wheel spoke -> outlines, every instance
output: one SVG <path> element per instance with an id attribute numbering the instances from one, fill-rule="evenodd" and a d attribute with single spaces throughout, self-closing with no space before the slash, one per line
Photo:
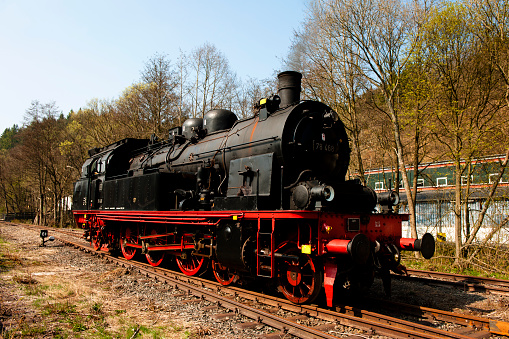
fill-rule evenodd
<path id="1" fill-rule="evenodd" d="M 149 264 L 154 267 L 159 266 L 162 262 L 164 258 L 165 252 L 163 251 L 148 251 L 150 252 L 146 253 L 146 258 Z M 160 244 L 164 244 L 165 242 L 161 237 L 154 242 L 158 245 Z M 152 228 L 149 234 L 152 235 L 156 235 L 158 234 L 157 229 L 153 228 Z"/>

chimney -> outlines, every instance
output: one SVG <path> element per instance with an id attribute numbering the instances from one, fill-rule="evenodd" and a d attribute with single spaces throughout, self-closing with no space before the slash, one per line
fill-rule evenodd
<path id="1" fill-rule="evenodd" d="M 281 99 L 280 107 L 283 108 L 296 103 L 300 102 L 301 81 L 302 75 L 301 73 L 293 71 L 286 71 L 278 74 L 278 81 L 279 79 L 278 88 L 278 94 Z"/>

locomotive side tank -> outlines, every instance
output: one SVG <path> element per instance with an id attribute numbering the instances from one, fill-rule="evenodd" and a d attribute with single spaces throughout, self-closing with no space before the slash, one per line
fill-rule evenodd
<path id="1" fill-rule="evenodd" d="M 240 120 L 230 110 L 216 109 L 206 113 L 203 118 L 189 118 L 182 126 L 172 129 L 166 141 L 125 139 L 111 145 L 89 151 L 90 158 L 84 164 L 81 177 L 75 185 L 73 208 L 76 221 L 97 249 L 121 250 L 126 259 L 131 259 L 137 251 L 145 254 L 150 264 L 158 266 L 166 255 L 173 256 L 182 272 L 188 275 L 198 275 L 210 268 L 218 281 L 225 286 L 241 279 L 274 279 L 284 296 L 297 303 L 313 302 L 324 286 L 328 305 L 332 304 L 334 286 L 369 286 L 375 274 L 380 275 L 389 292 L 389 271 L 400 272 L 400 250 L 420 251 L 427 259 L 434 254 L 434 238 L 428 234 L 419 239 L 402 238 L 401 224 L 408 216 L 392 213 L 392 206 L 398 198 L 390 191 L 377 201 L 383 206 L 383 213 L 375 213 L 376 193 L 356 180 L 345 180 L 350 154 L 346 130 L 338 115 L 328 106 L 320 102 L 300 100 L 301 74 L 292 71 L 279 74 L 278 95 L 260 100 L 252 117 Z"/>

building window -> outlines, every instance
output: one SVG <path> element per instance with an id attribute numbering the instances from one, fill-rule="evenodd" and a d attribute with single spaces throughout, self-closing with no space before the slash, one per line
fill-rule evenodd
<path id="1" fill-rule="evenodd" d="M 447 177 L 440 177 L 436 179 L 437 185 L 438 186 L 447 186 Z"/>
<path id="2" fill-rule="evenodd" d="M 420 178 L 418 179 L 417 180 L 417 187 L 424 187 L 424 183 L 425 183 L 424 179 Z"/>
<path id="3" fill-rule="evenodd" d="M 375 182 L 375 190 L 379 190 L 384 189 L 384 183 L 382 182 Z"/>
<path id="4" fill-rule="evenodd" d="M 495 182 L 497 178 L 498 174 L 499 173 L 491 173 L 493 174 L 489 174 L 489 183 L 491 184 Z M 506 183 L 508 182 L 504 180 L 502 176 L 499 181 L 499 183 Z"/>
<path id="5" fill-rule="evenodd" d="M 461 176 L 461 185 L 467 185 L 468 177 L 469 176 Z M 473 181 L 473 176 L 470 176 L 470 182 L 472 185 Z"/>

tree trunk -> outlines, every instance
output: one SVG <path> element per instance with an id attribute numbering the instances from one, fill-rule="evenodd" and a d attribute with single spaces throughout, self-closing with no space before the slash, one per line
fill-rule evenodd
<path id="1" fill-rule="evenodd" d="M 38 221 L 37 225 L 43 225 L 45 224 L 44 215 L 44 199 L 45 199 L 43 194 L 40 194 L 39 199 L 40 200 L 39 202 Z"/>
<path id="2" fill-rule="evenodd" d="M 411 235 L 413 238 L 417 238 L 416 226 L 415 211 L 415 204 L 412 198 L 412 192 L 405 165 L 404 160 L 403 148 L 400 131 L 399 122 L 396 114 L 393 107 L 388 107 L 391 113 L 391 117 L 393 122 L 394 133 L 396 146 L 396 152 L 400 169 L 400 171 L 404 185 L 405 192 L 407 197 L 407 201 L 409 214 L 409 223 L 411 230 Z"/>
<path id="3" fill-rule="evenodd" d="M 459 156 L 456 156 L 455 163 L 455 204 L 454 208 L 455 218 L 455 264 L 460 264 L 461 251 L 462 239 L 462 229 L 461 206 L 461 164 Z"/>

